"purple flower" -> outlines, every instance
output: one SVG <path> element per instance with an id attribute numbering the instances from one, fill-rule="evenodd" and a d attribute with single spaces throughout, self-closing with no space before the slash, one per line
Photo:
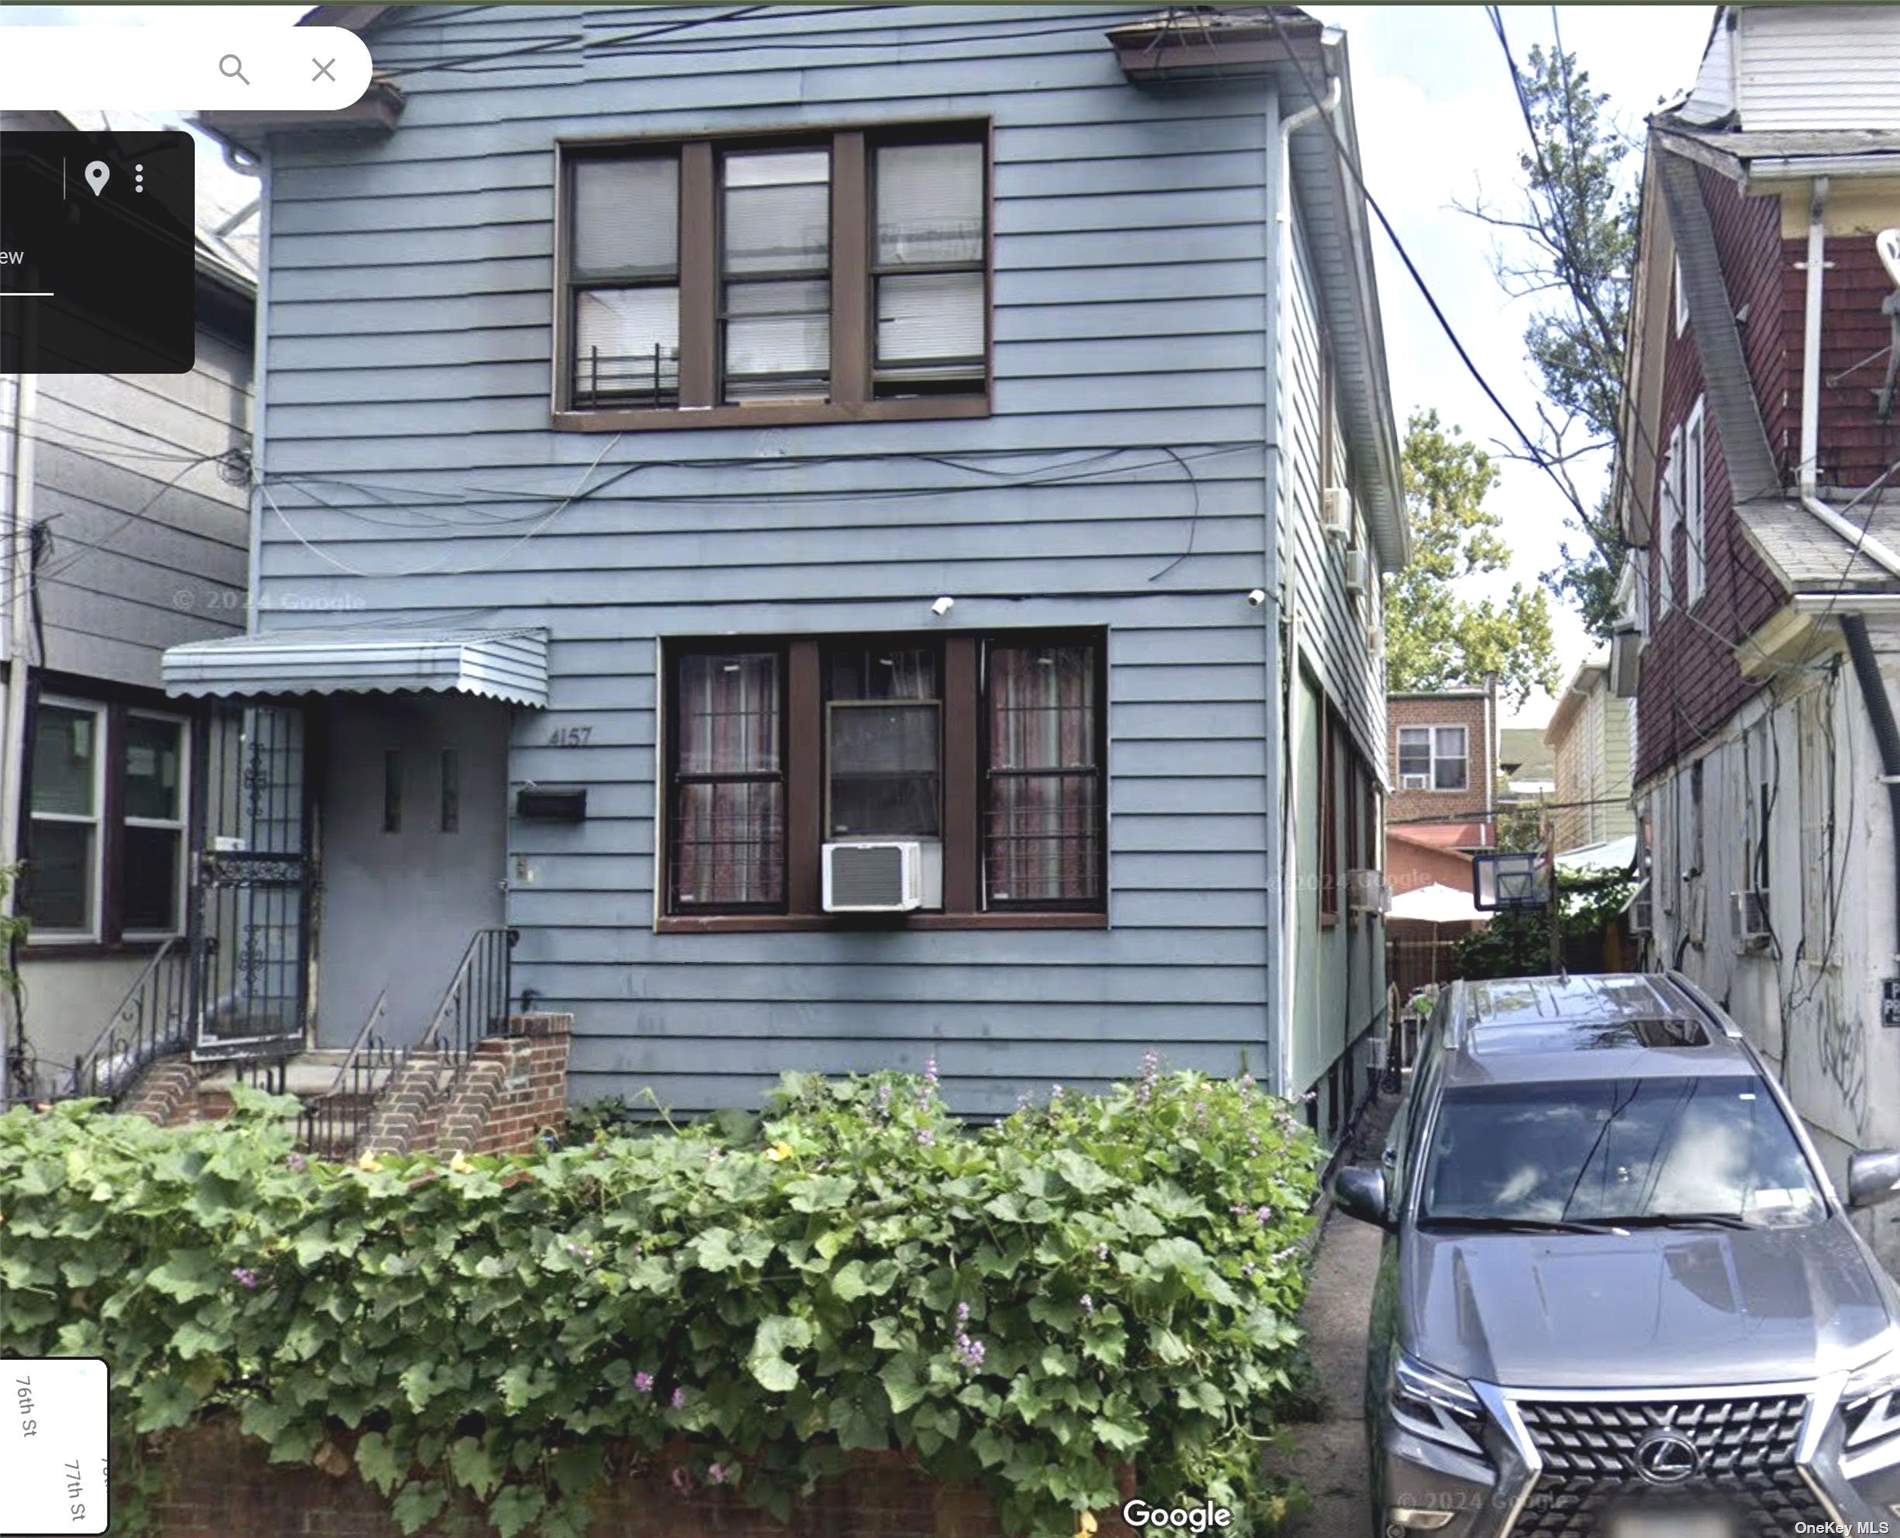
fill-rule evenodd
<path id="1" fill-rule="evenodd" d="M 1063 1087 L 1058 1083 L 1053 1083 L 1051 1089 L 1051 1103 L 1060 1100 L 1063 1094 Z"/>
<path id="2" fill-rule="evenodd" d="M 244 1267 L 236 1267 L 230 1273 L 233 1280 L 246 1290 L 255 1290 L 258 1285 L 258 1277 L 254 1270 Z"/>
<path id="3" fill-rule="evenodd" d="M 1318 1096 L 1317 1090 L 1310 1090 L 1300 1097 L 1303 1103 L 1310 1104 L 1316 1103 Z"/>
<path id="4" fill-rule="evenodd" d="M 1257 1222 L 1264 1226 L 1271 1221 L 1274 1212 L 1269 1206 L 1261 1205 L 1256 1210 L 1254 1214 Z"/>
<path id="5" fill-rule="evenodd" d="M 959 1332 L 956 1341 L 955 1355 L 968 1370 L 975 1370 L 983 1364 L 986 1352 L 985 1344 L 980 1340 L 971 1338 L 965 1333 Z"/>
<path id="6" fill-rule="evenodd" d="M 632 1382 L 636 1392 L 642 1394 L 651 1394 L 654 1387 L 654 1378 L 651 1373 L 644 1371 L 639 1371 L 634 1374 Z"/>
<path id="7" fill-rule="evenodd" d="M 1084 1313 L 1092 1313 L 1094 1308 L 1093 1300 L 1091 1295 L 1084 1293 L 1079 1300 L 1079 1305 Z"/>
<path id="8" fill-rule="evenodd" d="M 302 1173 L 307 1167 L 307 1159 L 301 1152 L 293 1151 L 286 1155 L 285 1162 L 287 1167 L 293 1172 Z"/>
<path id="9" fill-rule="evenodd" d="M 1158 1080 L 1161 1060 L 1158 1051 L 1151 1049 L 1142 1057 L 1142 1071 L 1141 1080 L 1137 1093 L 1137 1103 L 1145 1107 L 1150 1103 Z"/>
<path id="10" fill-rule="evenodd" d="M 1205 1123 L 1208 1115 L 1208 1109 L 1205 1101 L 1196 1101 L 1194 1108 L 1194 1114 L 1197 1122 Z"/>
<path id="11" fill-rule="evenodd" d="M 971 1312 L 969 1303 L 965 1301 L 959 1301 L 956 1307 L 956 1320 L 959 1325 L 967 1324 Z"/>
<path id="12" fill-rule="evenodd" d="M 939 1076 L 937 1060 L 933 1057 L 926 1059 L 923 1081 L 926 1086 L 935 1087 L 939 1081 Z"/>
<path id="13" fill-rule="evenodd" d="M 692 1481 L 688 1470 L 682 1465 L 677 1465 L 671 1470 L 670 1480 L 675 1490 L 682 1495 L 686 1494 L 691 1488 Z"/>
<path id="14" fill-rule="evenodd" d="M 1240 1216 L 1245 1215 L 1249 1210 L 1244 1204 L 1238 1203 L 1230 1205 L 1230 1211 L 1233 1215 Z"/>
<path id="15" fill-rule="evenodd" d="M 890 1111 L 893 1087 L 888 1080 L 880 1084 L 876 1100 L 876 1110 L 880 1116 L 888 1118 Z"/>
<path id="16" fill-rule="evenodd" d="M 707 1477 L 710 1483 L 714 1485 L 722 1485 L 727 1482 L 730 1472 L 725 1465 L 716 1462 L 708 1466 Z"/>
<path id="17" fill-rule="evenodd" d="M 686 1392 L 683 1387 L 675 1386 L 670 1399 L 671 1408 L 675 1410 L 683 1409 L 686 1402 Z"/>
<path id="18" fill-rule="evenodd" d="M 1107 1261 L 1110 1256 L 1110 1246 L 1106 1243 L 1099 1243 L 1096 1248 L 1098 1260 Z"/>
<path id="19" fill-rule="evenodd" d="M 934 1132 L 928 1128 L 921 1128 L 916 1134 L 916 1140 L 918 1144 L 928 1147 L 934 1144 Z"/>

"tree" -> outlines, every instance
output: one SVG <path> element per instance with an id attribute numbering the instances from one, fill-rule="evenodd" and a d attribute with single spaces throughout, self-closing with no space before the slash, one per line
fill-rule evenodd
<path id="1" fill-rule="evenodd" d="M 1525 347 L 1542 383 L 1540 456 L 1564 484 L 1576 512 L 1569 523 L 1587 539 L 1580 549 L 1561 542 L 1558 565 L 1542 577 L 1551 592 L 1575 605 L 1593 636 L 1607 640 L 1616 618 L 1615 587 L 1627 549 L 1616 520 L 1613 487 L 1593 500 L 1579 492 L 1572 469 L 1578 461 L 1616 446 L 1624 375 L 1631 277 L 1636 256 L 1637 201 L 1622 168 L 1632 143 L 1603 115 L 1608 93 L 1596 92 L 1559 39 L 1554 50 L 1532 47 L 1527 68 L 1512 67 L 1531 147 L 1519 156 L 1524 203 L 1514 215 L 1478 204 L 1465 210 L 1498 229 L 1515 232 L 1514 255 L 1499 255 L 1493 270 L 1509 296 L 1541 301 L 1524 334 Z"/>
<path id="2" fill-rule="evenodd" d="M 1520 705 L 1537 686 L 1553 692 L 1559 681 L 1547 594 L 1519 582 L 1503 600 L 1460 597 L 1455 586 L 1461 579 L 1505 570 L 1511 554 L 1502 537 L 1503 517 L 1483 504 L 1499 478 L 1491 459 L 1456 428 L 1443 428 L 1435 411 L 1411 416 L 1401 462 L 1413 544 L 1410 564 L 1385 579 L 1387 684 L 1394 691 L 1484 686 L 1488 675 L 1497 674 L 1500 690 Z"/>

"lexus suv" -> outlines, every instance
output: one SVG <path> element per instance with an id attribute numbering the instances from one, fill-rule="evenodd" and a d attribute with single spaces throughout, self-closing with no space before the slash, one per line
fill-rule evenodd
<path id="1" fill-rule="evenodd" d="M 1440 995 L 1380 1167 L 1345 1168 L 1333 1184 L 1339 1209 L 1384 1229 L 1368 1351 L 1368 1432 L 1376 1534 L 1436 1533 L 1446 1538 L 1749 1538 L 1831 1531 L 1900 1532 L 1900 1297 L 1849 1220 L 1785 1095 L 1731 1021 L 1685 977 L 1672 973 L 1456 983 Z M 1848 1164 L 1848 1206 L 1868 1206 L 1900 1191 L 1900 1152 L 1857 1153 Z"/>

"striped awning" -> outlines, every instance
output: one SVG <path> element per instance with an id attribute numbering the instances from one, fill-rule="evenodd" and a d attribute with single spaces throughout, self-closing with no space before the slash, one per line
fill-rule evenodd
<path id="1" fill-rule="evenodd" d="M 383 693 L 459 693 L 541 708 L 548 703 L 546 632 L 536 629 L 485 631 L 355 631 L 334 629 L 293 631 L 192 642 L 168 648 L 162 658 L 162 680 L 167 693 L 176 697 L 249 697 L 296 694 Z"/>

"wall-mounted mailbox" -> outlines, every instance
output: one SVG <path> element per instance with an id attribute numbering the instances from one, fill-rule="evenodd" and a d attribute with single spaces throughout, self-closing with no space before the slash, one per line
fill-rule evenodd
<path id="1" fill-rule="evenodd" d="M 516 813 L 520 818 L 561 822 L 579 822 L 585 820 L 587 795 L 586 788 L 550 788 L 529 786 L 517 790 Z"/>

